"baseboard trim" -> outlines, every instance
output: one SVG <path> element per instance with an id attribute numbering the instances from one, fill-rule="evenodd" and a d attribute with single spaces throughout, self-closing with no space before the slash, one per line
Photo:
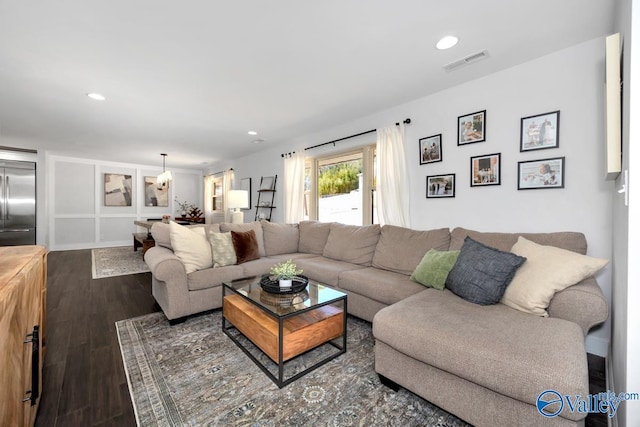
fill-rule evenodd
<path id="1" fill-rule="evenodd" d="M 607 357 L 609 349 L 609 340 L 603 338 L 592 336 L 587 335 L 585 342 L 585 346 L 586 352 L 597 355 L 601 357 Z"/>
<path id="2" fill-rule="evenodd" d="M 53 252 L 57 251 L 78 250 L 114 247 L 131 246 L 133 251 L 133 240 L 127 240 L 125 241 L 96 242 L 88 243 L 66 244 L 61 244 L 50 247 L 49 250 Z"/>

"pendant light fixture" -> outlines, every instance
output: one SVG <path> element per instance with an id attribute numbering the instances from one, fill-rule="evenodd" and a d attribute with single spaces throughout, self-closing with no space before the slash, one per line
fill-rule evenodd
<path id="1" fill-rule="evenodd" d="M 162 158 L 163 162 L 163 172 L 159 175 L 157 177 L 157 186 L 158 190 L 163 190 L 167 188 L 169 184 L 169 181 L 173 180 L 172 179 L 172 175 L 170 171 L 166 171 L 165 166 L 165 161 L 167 154 L 163 153 L 161 153 Z"/>

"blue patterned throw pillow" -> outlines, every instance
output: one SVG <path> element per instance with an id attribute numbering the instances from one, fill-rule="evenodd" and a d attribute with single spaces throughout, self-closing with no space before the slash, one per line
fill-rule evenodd
<path id="1" fill-rule="evenodd" d="M 507 287 L 513 278 L 517 269 L 525 262 L 526 258 L 507 252 L 502 251 L 482 244 L 470 238 L 466 237 L 457 260 L 446 280 L 446 287 L 465 300 L 482 305 L 490 305 L 498 303 L 502 297 Z"/>

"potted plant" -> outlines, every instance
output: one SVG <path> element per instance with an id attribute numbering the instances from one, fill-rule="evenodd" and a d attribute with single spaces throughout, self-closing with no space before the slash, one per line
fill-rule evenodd
<path id="1" fill-rule="evenodd" d="M 289 288 L 292 286 L 292 282 L 295 277 L 302 274 L 303 270 L 297 269 L 296 263 L 293 263 L 291 259 L 290 259 L 285 262 L 276 264 L 270 270 L 270 275 L 279 281 L 279 286 L 282 288 Z"/>
<path id="2" fill-rule="evenodd" d="M 181 202 L 179 200 L 176 195 L 174 200 L 179 207 L 180 212 L 182 217 L 185 217 L 190 209 L 193 208 L 193 205 L 187 201 Z"/>

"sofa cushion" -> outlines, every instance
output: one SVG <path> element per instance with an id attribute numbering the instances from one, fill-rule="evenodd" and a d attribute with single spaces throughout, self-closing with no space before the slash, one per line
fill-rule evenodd
<path id="1" fill-rule="evenodd" d="M 527 258 L 527 262 L 517 271 L 511 283 L 507 288 L 501 302 L 515 309 L 540 316 L 548 316 L 547 309 L 555 293 L 575 284 L 594 274 L 607 264 L 608 260 L 586 256 L 555 247 L 537 244 L 521 236 L 510 252 Z"/>
<path id="2" fill-rule="evenodd" d="M 428 250 L 433 249 L 445 251 L 449 249 L 450 241 L 450 236 L 449 229 L 445 228 L 423 231 L 414 230 L 402 227 L 388 225 L 384 225 L 381 229 L 380 237 L 373 256 L 372 265 L 375 267 L 400 273 L 407 275 L 411 275 L 420 262 L 422 258 Z"/>
<path id="3" fill-rule="evenodd" d="M 156 221 L 152 226 L 150 230 L 151 234 L 155 241 L 156 246 L 160 246 L 172 249 L 170 235 L 170 227 L 169 223 L 165 223 L 160 221 Z M 193 225 L 185 226 L 188 228 L 204 228 L 207 234 L 221 231 L 219 230 L 219 224 L 197 224 Z"/>
<path id="4" fill-rule="evenodd" d="M 498 303 L 502 297 L 506 288 L 514 277 L 516 270 L 527 260 L 525 258 L 484 245 L 470 238 L 466 237 L 457 260 L 446 280 L 446 287 L 459 296 L 470 302 L 482 305 L 489 305 Z"/>
<path id="5" fill-rule="evenodd" d="M 346 271 L 365 268 L 365 267 L 350 263 L 331 259 L 319 256 L 307 258 L 299 258 L 295 260 L 298 269 L 302 269 L 304 272 L 303 274 L 309 278 L 334 287 L 338 286 L 339 276 Z"/>
<path id="6" fill-rule="evenodd" d="M 451 243 L 449 249 L 454 250 L 460 249 L 464 242 L 465 237 L 469 236 L 475 240 L 488 246 L 496 248 L 503 251 L 510 251 L 513 245 L 516 243 L 519 236 L 523 236 L 529 240 L 542 245 L 548 245 L 557 247 L 579 253 L 583 255 L 587 253 L 587 244 L 586 239 L 583 233 L 572 232 L 532 233 L 505 233 L 481 232 L 457 227 L 453 229 L 451 233 Z"/>
<path id="7" fill-rule="evenodd" d="M 506 396 L 535 406 L 537 397 L 543 390 L 554 389 L 563 395 L 587 395 L 588 391 L 587 365 L 582 330 L 577 324 L 560 319 L 538 317 L 514 310 L 502 304 L 483 306 L 470 303 L 456 296 L 448 290 L 440 291 L 428 289 L 379 311 L 373 319 L 373 334 L 376 339 L 419 361 Z"/>
<path id="8" fill-rule="evenodd" d="M 211 245 L 213 264 L 214 268 L 237 264 L 237 259 L 230 231 L 226 233 L 210 233 L 208 237 Z"/>
<path id="9" fill-rule="evenodd" d="M 205 228 L 195 228 L 191 229 L 180 225 L 174 222 L 169 222 L 171 245 L 175 254 L 183 263 L 187 274 L 199 270 L 212 267 L 213 264 L 210 244 L 207 238 Z"/>
<path id="10" fill-rule="evenodd" d="M 409 279 L 415 282 L 419 283 L 428 287 L 432 287 L 441 290 L 445 289 L 445 283 L 449 273 L 453 267 L 459 255 L 460 251 L 439 251 L 431 248 L 425 255 Z"/>
<path id="11" fill-rule="evenodd" d="M 378 224 L 363 226 L 348 225 L 337 223 L 332 223 L 325 247 L 322 254 L 324 257 L 370 267 L 380 234 L 380 227 Z"/>
<path id="12" fill-rule="evenodd" d="M 248 223 L 241 224 L 223 223 L 218 224 L 221 232 L 228 232 L 232 231 L 241 232 L 245 232 L 250 230 L 254 231 L 258 245 L 259 253 L 260 257 L 266 256 L 264 245 L 263 231 L 260 222 L 255 221 Z"/>
<path id="13" fill-rule="evenodd" d="M 255 231 L 252 229 L 244 232 L 238 231 L 231 231 L 231 236 L 238 264 L 257 259 L 261 258 L 260 257 Z"/>
<path id="14" fill-rule="evenodd" d="M 241 264 L 244 270 L 243 275 L 236 278 L 244 277 L 259 276 L 269 273 L 271 267 L 277 262 L 267 257 L 261 257 L 261 258 L 249 261 Z"/>
<path id="15" fill-rule="evenodd" d="M 167 248 L 172 249 L 170 235 L 170 224 L 159 221 L 152 225 L 150 231 L 154 240 L 155 240 L 155 245 Z"/>
<path id="16" fill-rule="evenodd" d="M 346 271 L 340 274 L 338 285 L 341 289 L 358 294 L 387 305 L 393 304 L 401 300 L 414 294 L 426 290 L 423 286 L 412 281 L 405 275 L 386 270 L 382 270 L 371 267 L 361 269 Z"/>
<path id="17" fill-rule="evenodd" d="M 270 256 L 290 253 L 294 253 L 298 251 L 299 233 L 298 224 L 279 224 L 263 220 L 261 223 L 263 231 L 264 244 L 266 256 Z"/>
<path id="18" fill-rule="evenodd" d="M 330 231 L 331 223 L 326 223 L 315 221 L 301 221 L 299 224 L 299 245 L 298 252 L 307 253 L 318 255 L 322 255 Z"/>
<path id="19" fill-rule="evenodd" d="M 224 282 L 243 277 L 243 265 L 231 265 L 219 268 L 212 268 L 196 271 L 187 275 L 187 285 L 189 290 L 193 291 L 218 287 Z"/>

